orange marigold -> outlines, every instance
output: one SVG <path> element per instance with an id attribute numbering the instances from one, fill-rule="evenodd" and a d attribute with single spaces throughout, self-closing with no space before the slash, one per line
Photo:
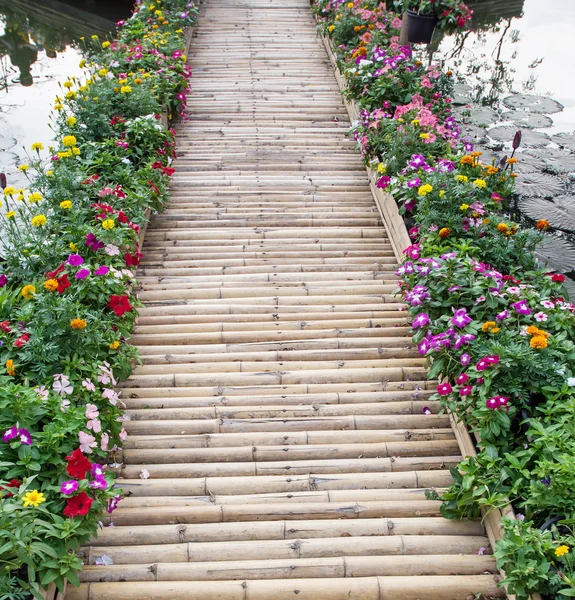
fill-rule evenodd
<path id="1" fill-rule="evenodd" d="M 547 339 L 545 337 L 537 335 L 535 335 L 531 338 L 530 342 L 530 346 L 535 349 L 543 349 L 547 347 L 548 345 Z"/>
<path id="2" fill-rule="evenodd" d="M 549 221 L 545 219 L 539 219 L 536 224 L 537 229 L 544 231 L 548 229 L 549 229 L 550 225 Z"/>
<path id="3" fill-rule="evenodd" d="M 509 231 L 509 227 L 507 224 L 503 223 L 499 223 L 496 228 L 500 233 L 507 234 Z"/>
<path id="4" fill-rule="evenodd" d="M 451 232 L 449 228 L 445 227 L 441 229 L 440 228 L 439 234 L 440 238 L 444 239 L 445 238 L 449 236 Z"/>
<path id="5" fill-rule="evenodd" d="M 463 165 L 474 165 L 475 161 L 473 156 L 468 155 L 464 155 L 460 160 L 460 163 Z"/>
<path id="6" fill-rule="evenodd" d="M 49 279 L 45 281 L 43 285 L 46 290 L 51 292 L 57 290 L 59 285 L 57 280 L 55 279 Z"/>
<path id="7" fill-rule="evenodd" d="M 494 332 L 495 329 L 499 330 L 497 327 L 497 323 L 492 321 L 488 321 L 482 324 L 482 331 L 485 332 Z"/>
<path id="8" fill-rule="evenodd" d="M 72 329 L 76 330 L 80 330 L 84 329 L 87 325 L 86 321 L 82 319 L 77 318 L 72 320 L 71 319 L 70 325 Z"/>
<path id="9" fill-rule="evenodd" d="M 15 375 L 15 372 L 14 363 L 12 359 L 8 359 L 5 364 L 6 371 L 8 375 L 13 376 Z"/>

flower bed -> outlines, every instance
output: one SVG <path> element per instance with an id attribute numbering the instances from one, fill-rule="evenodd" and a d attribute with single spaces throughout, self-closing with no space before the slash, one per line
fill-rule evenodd
<path id="1" fill-rule="evenodd" d="M 122 403 L 113 385 L 129 375 L 137 353 L 127 342 L 137 313 L 137 301 L 132 294 L 133 269 L 141 259 L 138 235 L 150 210 L 160 210 L 165 202 L 175 154 L 175 132 L 162 126 L 162 114 L 183 114 L 190 73 L 186 65 L 184 28 L 192 25 L 198 9 L 187 0 L 157 0 L 136 5 L 132 18 L 119 24 L 117 40 L 100 42 L 96 35 L 84 42 L 85 80 L 66 80 L 54 105 L 53 124 L 55 140 L 46 153 L 42 142 L 33 144 L 28 164 L 18 167 L 29 177 L 29 189 L 13 189 L 2 175 L 4 213 L 0 214 L 1 252 L 0 275 L 0 597 L 19 598 L 40 597 L 41 588 L 53 583 L 62 589 L 66 579 L 76 586 L 81 562 L 74 550 L 96 534 L 102 512 L 112 513 L 122 496 L 103 465 L 114 460 L 114 453 L 124 438 Z"/>
<path id="2" fill-rule="evenodd" d="M 512 502 L 519 514 L 517 519 L 504 519 L 504 538 L 495 546 L 499 567 L 505 571 L 508 590 L 522 600 L 535 593 L 559 597 L 575 597 L 575 540 L 571 528 L 575 513 L 572 491 L 575 483 L 575 344 L 575 310 L 565 298 L 564 276 L 537 268 L 534 251 L 549 223 L 541 219 L 534 229 L 524 227 L 510 217 L 509 202 L 514 193 L 514 166 L 521 135 L 510 141 L 509 153 L 497 164 L 482 164 L 481 155 L 461 134 L 452 112 L 450 94 L 452 74 L 418 60 L 409 47 L 399 45 L 401 18 L 374 1 L 316 0 L 314 7 L 321 32 L 332 40 L 338 67 L 346 80 L 346 94 L 361 110 L 352 131 L 367 165 L 378 173 L 377 186 L 393 194 L 407 223 L 412 242 L 405 250 L 405 260 L 398 270 L 400 290 L 412 316 L 412 333 L 420 354 L 429 357 L 429 378 L 441 380 L 434 398 L 472 431 L 480 443 L 477 456 L 464 459 L 453 473 L 454 483 L 443 496 L 442 512 L 448 518 L 474 517 Z M 563 518 L 549 528 L 549 517 Z"/>

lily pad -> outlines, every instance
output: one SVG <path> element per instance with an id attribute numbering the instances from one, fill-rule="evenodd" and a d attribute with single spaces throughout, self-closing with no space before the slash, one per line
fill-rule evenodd
<path id="1" fill-rule="evenodd" d="M 519 209 L 526 215 L 534 220 L 544 219 L 548 220 L 552 227 L 566 231 L 575 232 L 575 210 L 564 205 L 566 204 L 558 204 L 555 202 L 538 198 L 524 198 L 519 200 Z M 575 201 L 571 196 L 571 202 Z"/>
<path id="2" fill-rule="evenodd" d="M 527 129 L 528 130 L 522 130 L 521 146 L 526 147 L 540 148 L 547 145 L 550 141 L 550 136 L 542 132 L 538 132 Z M 506 143 L 512 141 L 517 128 L 512 126 L 498 126 L 488 130 L 487 135 L 496 142 Z"/>
<path id="3" fill-rule="evenodd" d="M 552 119 L 546 115 L 525 111 L 515 110 L 511 110 L 501 114 L 501 120 L 507 122 L 511 122 L 519 128 L 527 128 L 531 129 L 536 128 L 543 128 L 550 127 L 553 123 Z"/>
<path id="4" fill-rule="evenodd" d="M 486 125 L 491 125 L 499 120 L 499 116 L 497 112 L 489 107 L 478 106 L 474 106 L 470 109 L 460 107 L 455 109 L 454 112 L 463 123 L 479 126 Z"/>
<path id="5" fill-rule="evenodd" d="M 552 114 L 563 110 L 563 105 L 553 99 L 542 96 L 523 94 L 518 94 L 504 98 L 503 103 L 506 107 L 514 109 L 527 109 L 532 112 L 542 114 Z"/>
<path id="6" fill-rule="evenodd" d="M 551 175 L 535 172 L 529 173 L 519 172 L 516 181 L 516 189 L 519 195 L 523 197 L 533 198 L 537 197 L 542 198 L 552 198 L 561 194 L 564 192 L 564 185 L 561 180 Z M 541 215 L 533 218 L 548 218 Z"/>
<path id="7" fill-rule="evenodd" d="M 575 155 L 564 150 L 548 148 L 541 150 L 533 150 L 527 153 L 522 154 L 522 156 L 529 157 L 534 160 L 537 160 L 543 163 L 543 166 L 539 167 L 539 170 L 546 171 L 554 174 L 561 175 L 567 174 L 575 171 Z"/>
<path id="8" fill-rule="evenodd" d="M 453 90 L 453 96 L 452 98 L 453 104 L 459 105 L 466 104 L 470 103 L 471 97 L 472 88 L 467 84 L 459 83 L 455 83 Z"/>
<path id="9" fill-rule="evenodd" d="M 553 142 L 564 148 L 566 148 L 570 150 L 575 151 L 575 132 L 570 133 L 560 133 L 555 135 L 551 138 Z"/>
<path id="10" fill-rule="evenodd" d="M 559 272 L 567 272 L 575 269 L 575 245 L 564 239 L 554 234 L 545 234 L 543 241 L 537 247 L 536 254 L 538 259 L 549 267 Z"/>
<path id="11" fill-rule="evenodd" d="M 487 143 L 487 132 L 484 128 L 473 125 L 461 125 L 461 137 L 466 139 L 473 143 Z"/>

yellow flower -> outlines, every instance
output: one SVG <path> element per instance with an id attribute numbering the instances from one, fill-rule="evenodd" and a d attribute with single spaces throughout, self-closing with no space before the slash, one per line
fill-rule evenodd
<path id="1" fill-rule="evenodd" d="M 382 163 L 379 163 L 377 166 L 377 171 L 380 173 L 385 173 L 387 169 L 386 170 L 386 166 Z"/>
<path id="2" fill-rule="evenodd" d="M 15 375 L 15 372 L 14 363 L 12 359 L 8 359 L 5 364 L 6 371 L 8 375 L 13 376 Z"/>
<path id="3" fill-rule="evenodd" d="M 492 321 L 488 321 L 482 324 L 482 331 L 487 333 L 488 332 L 495 333 L 500 330 L 497 326 L 497 323 Z"/>
<path id="4" fill-rule="evenodd" d="M 47 220 L 45 215 L 39 214 L 41 215 L 37 215 L 32 218 L 31 223 L 34 227 L 39 227 L 44 226 Z"/>
<path id="5" fill-rule="evenodd" d="M 61 159 L 67 158 L 72 156 L 72 151 L 70 150 L 63 152 L 58 152 L 58 158 Z"/>
<path id="6" fill-rule="evenodd" d="M 110 230 L 114 228 L 115 224 L 115 223 L 113 219 L 107 219 L 102 222 L 102 228 L 106 230 Z"/>
<path id="7" fill-rule="evenodd" d="M 52 176 L 54 173 L 54 171 L 50 170 L 46 172 L 46 176 Z"/>
<path id="8" fill-rule="evenodd" d="M 43 285 L 45 289 L 49 291 L 53 291 L 57 290 L 58 286 L 58 281 L 55 279 L 49 279 L 45 281 Z"/>
<path id="9" fill-rule="evenodd" d="M 127 85 L 123 85 L 120 89 L 120 93 L 123 94 L 127 93 L 131 93 L 132 89 L 131 86 Z"/>
<path id="10" fill-rule="evenodd" d="M 106 68 L 103 68 L 99 70 L 98 73 L 101 77 L 105 77 L 107 75 L 108 71 Z"/>
<path id="11" fill-rule="evenodd" d="M 66 119 L 66 124 L 71 127 L 72 127 L 76 124 L 77 120 L 75 117 L 71 116 Z"/>
<path id="12" fill-rule="evenodd" d="M 420 122 L 419 119 L 413 119 L 411 122 L 412 125 L 419 125 Z"/>
<path id="13" fill-rule="evenodd" d="M 543 349 L 547 347 L 548 345 L 547 339 L 543 336 L 539 335 L 535 335 L 531 338 L 530 342 L 530 346 L 535 349 Z"/>
<path id="14" fill-rule="evenodd" d="M 427 133 L 420 133 L 419 137 L 422 139 L 429 139 L 430 137 L 431 136 Z"/>
<path id="15" fill-rule="evenodd" d="M 15 217 L 16 216 L 16 212 L 14 211 L 10 211 L 6 213 L 5 216 L 7 219 L 11 219 Z"/>
<path id="16" fill-rule="evenodd" d="M 109 344 L 109 348 L 114 350 L 118 348 L 120 346 L 120 342 L 116 340 Z"/>
<path id="17" fill-rule="evenodd" d="M 463 165 L 474 165 L 475 161 L 474 157 L 469 155 L 465 155 L 460 159 L 460 163 Z"/>
<path id="18" fill-rule="evenodd" d="M 71 151 L 74 156 L 76 156 L 80 155 L 81 152 L 79 148 L 77 147 L 73 147 Z"/>
<path id="19" fill-rule="evenodd" d="M 486 184 L 485 180 L 481 179 L 477 179 L 473 181 L 473 185 L 477 187 L 482 189 L 486 188 Z"/>
<path id="20" fill-rule="evenodd" d="M 557 557 L 560 557 L 565 555 L 569 553 L 570 549 L 567 545 L 560 545 L 559 547 L 555 549 L 555 552 L 554 552 Z"/>
<path id="21" fill-rule="evenodd" d="M 513 157 L 509 158 L 506 160 L 507 164 L 516 164 L 517 162 L 517 158 Z"/>
<path id="22" fill-rule="evenodd" d="M 456 175 L 456 180 L 459 182 L 467 183 L 469 180 L 467 176 L 463 175 Z"/>
<path id="23" fill-rule="evenodd" d="M 23 495 L 23 503 L 24 507 L 32 506 L 37 507 L 42 503 L 46 502 L 46 499 L 43 493 L 36 490 L 34 490 Z"/>
<path id="24" fill-rule="evenodd" d="M 43 199 L 41 193 L 38 192 L 34 192 L 30 194 L 28 198 L 28 201 L 32 203 L 36 203 Z"/>
<path id="25" fill-rule="evenodd" d="M 469 207 L 469 205 L 464 203 L 462 204 L 461 204 L 459 208 L 464 211 L 468 209 Z"/>
<path id="26" fill-rule="evenodd" d="M 68 209 L 72 208 L 73 204 L 70 200 L 65 200 L 61 202 L 60 203 L 60 208 L 67 210 Z"/>
<path id="27" fill-rule="evenodd" d="M 96 40 L 98 39 L 98 35 L 95 34 L 91 36 L 91 39 Z"/>
<path id="28" fill-rule="evenodd" d="M 84 329 L 87 325 L 86 321 L 82 319 L 78 318 L 77 318 L 70 321 L 70 325 L 72 329 L 76 330 L 80 330 Z"/>
<path id="29" fill-rule="evenodd" d="M 19 171 L 25 172 L 29 169 L 29 165 L 27 164 L 22 164 L 24 165 L 20 165 L 18 168 Z"/>
<path id="30" fill-rule="evenodd" d="M 5 196 L 9 195 L 13 195 L 16 194 L 17 190 L 14 187 L 10 186 L 6 186 L 8 187 L 4 188 L 4 194 Z"/>
<path id="31" fill-rule="evenodd" d="M 72 82 L 68 80 L 69 81 L 64 82 L 63 85 L 65 88 L 69 89 L 73 87 L 73 83 Z"/>
<path id="32" fill-rule="evenodd" d="M 120 85 L 123 85 L 127 83 L 129 81 L 125 78 L 121 79 L 119 79 L 118 82 Z"/>
<path id="33" fill-rule="evenodd" d="M 350 9 L 352 9 L 354 7 L 354 3 L 352 2 L 348 2 L 347 4 L 347 8 Z"/>
<path id="34" fill-rule="evenodd" d="M 71 135 L 67 135 L 63 137 L 62 142 L 65 147 L 73 147 L 77 145 L 77 140 L 75 136 Z"/>
<path id="35" fill-rule="evenodd" d="M 449 228 L 445 227 L 441 229 L 440 228 L 439 234 L 440 238 L 444 239 L 450 235 L 451 231 Z"/>
<path id="36" fill-rule="evenodd" d="M 36 290 L 35 286 L 29 284 L 25 286 L 24 286 L 21 291 L 21 295 L 26 299 L 31 299 L 34 295 L 36 291 Z"/>
<path id="37" fill-rule="evenodd" d="M 331 25 L 328 27 L 328 31 L 330 32 L 333 32 L 335 29 L 335 25 Z"/>
<path id="38" fill-rule="evenodd" d="M 37 151 L 45 149 L 44 148 L 43 143 L 39 142 L 35 142 L 31 145 L 31 149 L 33 150 L 37 150 Z"/>
<path id="39" fill-rule="evenodd" d="M 54 105 L 54 109 L 59 111 L 63 109 L 64 108 L 62 104 L 60 103 L 58 103 Z"/>
<path id="40" fill-rule="evenodd" d="M 443 198 L 445 194 L 445 190 L 441 190 L 439 193 L 439 197 L 442 198 Z"/>
<path id="41" fill-rule="evenodd" d="M 82 59 L 79 64 L 80 69 L 81 68 L 84 68 L 86 64 L 86 63 L 85 59 Z"/>
<path id="42" fill-rule="evenodd" d="M 424 184 L 418 188 L 418 195 L 423 196 L 427 195 L 429 193 L 433 190 L 433 187 L 429 184 Z"/>
<path id="43" fill-rule="evenodd" d="M 106 48 L 110 46 L 110 42 L 108 41 L 104 41 L 102 44 L 102 48 Z"/>

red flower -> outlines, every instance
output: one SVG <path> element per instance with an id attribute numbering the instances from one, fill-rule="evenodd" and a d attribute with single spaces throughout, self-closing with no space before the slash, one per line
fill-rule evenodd
<path id="1" fill-rule="evenodd" d="M 175 168 L 165 167 L 162 170 L 166 175 L 171 176 L 174 174 L 176 169 Z"/>
<path id="2" fill-rule="evenodd" d="M 127 195 L 124 191 L 123 193 L 122 186 L 120 185 L 116 185 L 116 187 L 114 189 L 113 194 L 118 198 L 122 199 L 127 197 Z"/>
<path id="3" fill-rule="evenodd" d="M 57 290 L 59 294 L 62 294 L 67 288 L 71 286 L 70 282 L 69 282 L 67 274 L 65 274 L 56 279 L 58 283 L 58 287 Z"/>
<path id="4" fill-rule="evenodd" d="M 148 183 L 154 192 L 159 195 L 160 194 L 162 193 L 160 191 L 151 180 L 148 180 Z"/>
<path id="5" fill-rule="evenodd" d="M 152 168 L 155 169 L 161 169 L 163 168 L 163 164 L 159 161 L 155 161 L 152 165 Z"/>
<path id="6" fill-rule="evenodd" d="M 0 486 L 0 490 L 4 489 L 5 491 L 9 488 L 14 488 L 18 489 L 22 484 L 22 482 L 17 480 L 18 479 L 12 479 L 9 483 L 4 486 L 4 487 Z M 7 498 L 13 497 L 13 493 L 9 492 L 7 493 L 6 493 L 4 497 Z"/>
<path id="7" fill-rule="evenodd" d="M 118 212 L 117 221 L 121 223 L 125 223 L 129 222 L 129 219 L 127 215 L 122 211 Z"/>
<path id="8" fill-rule="evenodd" d="M 108 302 L 108 307 L 119 317 L 123 316 L 125 313 L 131 311 L 132 307 L 129 301 L 128 296 L 124 295 L 120 296 L 116 295 L 112 295 Z"/>
<path id="9" fill-rule="evenodd" d="M 88 513 L 93 502 L 93 499 L 88 496 L 84 491 L 79 494 L 67 499 L 67 503 L 64 512 L 65 516 L 69 517 L 84 516 Z"/>
<path id="10" fill-rule="evenodd" d="M 22 347 L 28 342 L 30 338 L 30 333 L 26 333 L 21 336 L 14 342 L 14 346 L 17 348 L 21 348 Z"/>
<path id="11" fill-rule="evenodd" d="M 4 322 L 0 322 L 0 328 L 2 331 L 6 333 L 10 333 L 11 332 L 10 325 L 9 321 L 2 321 Z"/>
<path id="12" fill-rule="evenodd" d="M 553 282 L 562 283 L 565 281 L 565 276 L 561 274 L 553 273 L 554 274 L 549 274 Z"/>
<path id="13" fill-rule="evenodd" d="M 65 263 L 62 263 L 58 268 L 53 271 L 46 273 L 45 275 L 47 279 L 51 279 L 55 278 L 61 273 L 65 270 Z"/>
<path id="14" fill-rule="evenodd" d="M 68 463 L 67 468 L 67 473 L 72 477 L 79 479 L 84 479 L 86 474 L 92 468 L 92 463 L 83 455 L 82 451 L 78 448 L 69 456 L 64 457 Z"/>
<path id="15" fill-rule="evenodd" d="M 124 256 L 125 262 L 127 267 L 139 265 L 140 261 L 143 256 L 144 255 L 140 252 L 137 251 L 132 254 L 126 252 Z"/>
<path id="16" fill-rule="evenodd" d="M 81 183 L 85 185 L 89 184 L 94 183 L 99 179 L 99 176 L 96 174 L 94 174 L 85 179 L 85 180 Z"/>

